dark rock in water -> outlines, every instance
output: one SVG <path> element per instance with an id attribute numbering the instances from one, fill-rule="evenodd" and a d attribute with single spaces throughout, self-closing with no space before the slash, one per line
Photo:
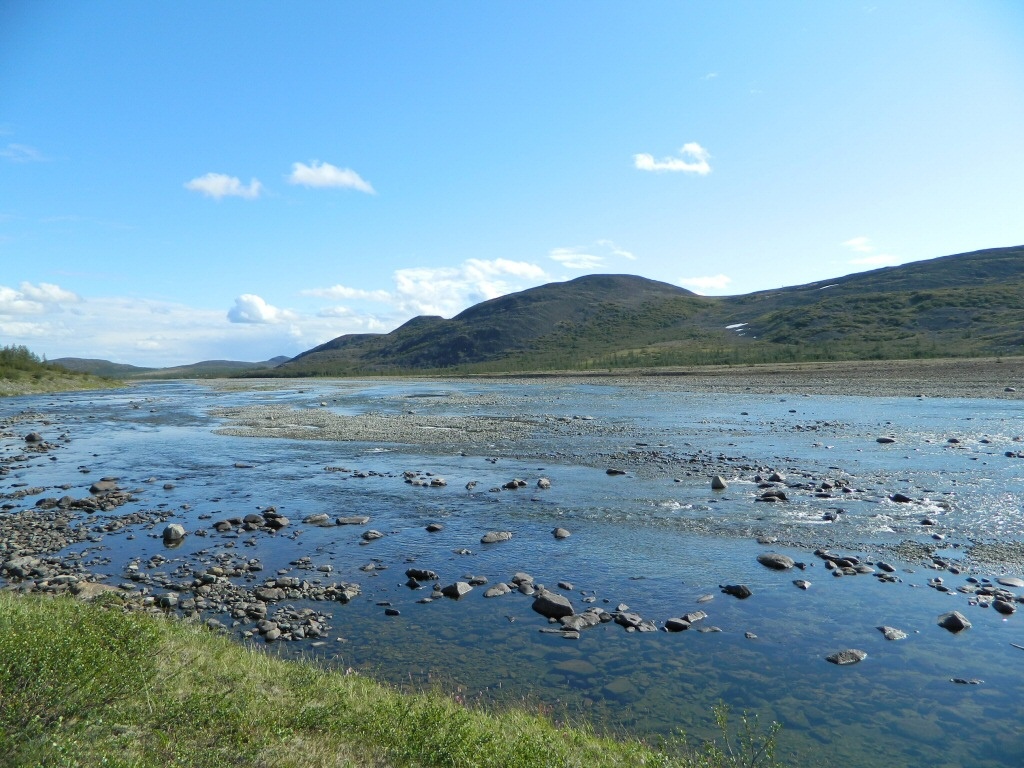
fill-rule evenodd
<path id="1" fill-rule="evenodd" d="M 794 585 L 803 590 L 807 590 L 811 586 L 811 582 L 803 579 L 798 579 L 793 581 Z"/>
<path id="2" fill-rule="evenodd" d="M 303 523 L 308 525 L 327 526 L 332 524 L 329 516 L 325 513 L 319 513 L 317 514 L 309 515 L 303 519 Z"/>
<path id="3" fill-rule="evenodd" d="M 785 482 L 786 476 L 778 472 L 773 472 L 768 478 L 768 482 L 777 483 Z"/>
<path id="4" fill-rule="evenodd" d="M 481 543 L 488 544 L 506 541 L 510 540 L 513 537 L 511 531 L 492 531 L 485 534 L 481 539 Z"/>
<path id="5" fill-rule="evenodd" d="M 439 532 L 443 530 L 444 526 L 439 523 L 431 523 L 426 526 L 426 530 L 429 532 Z"/>
<path id="6" fill-rule="evenodd" d="M 556 528 L 552 531 L 554 537 L 557 539 L 563 539 L 567 538 L 572 535 L 568 530 L 560 527 Z"/>
<path id="7" fill-rule="evenodd" d="M 892 565 L 886 562 L 878 561 L 876 564 L 879 570 L 883 571 L 887 573 L 891 573 L 895 572 L 896 568 Z"/>
<path id="8" fill-rule="evenodd" d="M 997 583 L 1003 586 L 1017 588 L 1024 588 L 1024 579 L 1016 577 L 1001 577 L 996 579 Z"/>
<path id="9" fill-rule="evenodd" d="M 110 480 L 101 480 L 92 484 L 89 489 L 91 494 L 99 495 L 111 492 L 117 490 L 118 487 L 116 481 Z"/>
<path id="10" fill-rule="evenodd" d="M 787 501 L 788 498 L 785 492 L 780 489 L 768 489 L 759 497 L 758 501 L 768 502 Z"/>
<path id="11" fill-rule="evenodd" d="M 164 543 L 173 543 L 180 542 L 186 535 L 185 529 L 179 524 L 174 523 L 166 526 L 163 532 L 162 536 Z"/>
<path id="12" fill-rule="evenodd" d="M 392 607 L 387 607 L 384 612 L 386 616 L 400 616 L 400 610 Z"/>
<path id="13" fill-rule="evenodd" d="M 725 585 L 720 587 L 723 593 L 731 595 L 741 599 L 746 599 L 752 595 L 752 591 L 745 585 Z"/>
<path id="14" fill-rule="evenodd" d="M 993 609 L 1003 615 L 1009 615 L 1015 613 L 1016 607 L 1014 603 L 1004 600 L 996 599 L 992 605 Z"/>
<path id="15" fill-rule="evenodd" d="M 907 634 L 901 630 L 893 627 L 883 625 L 878 627 L 877 628 L 887 640 L 893 641 L 905 639 L 907 638 Z"/>
<path id="16" fill-rule="evenodd" d="M 384 534 L 378 531 L 374 530 L 369 530 L 361 534 L 361 538 L 365 541 L 371 541 L 376 540 L 382 538 Z"/>
<path id="17" fill-rule="evenodd" d="M 638 629 L 644 622 L 643 618 L 638 614 L 634 612 L 617 612 L 614 616 L 614 622 L 628 629 Z"/>
<path id="18" fill-rule="evenodd" d="M 347 517 L 338 517 L 335 521 L 336 525 L 364 525 L 370 521 L 370 516 L 349 516 Z"/>
<path id="19" fill-rule="evenodd" d="M 792 568 L 795 564 L 793 559 L 784 555 L 776 553 L 765 553 L 757 556 L 758 562 L 771 569 L 778 570 L 784 570 Z"/>
<path id="20" fill-rule="evenodd" d="M 474 588 L 466 582 L 460 581 L 443 587 L 441 590 L 443 596 L 458 600 Z"/>
<path id="21" fill-rule="evenodd" d="M 426 581 L 436 581 L 439 577 L 437 573 L 431 570 L 418 568 L 408 568 L 405 573 L 406 576 L 419 582 Z"/>
<path id="22" fill-rule="evenodd" d="M 712 478 L 711 483 L 711 488 L 714 490 L 724 490 L 728 488 L 726 481 L 721 475 L 717 475 Z"/>
<path id="23" fill-rule="evenodd" d="M 950 681 L 956 684 L 967 685 L 978 685 L 983 683 L 985 681 L 975 678 L 970 679 L 960 678 L 951 678 Z"/>
<path id="24" fill-rule="evenodd" d="M 484 598 L 491 598 L 509 594 L 512 590 L 506 583 L 499 583 L 487 589 L 484 593 Z"/>
<path id="25" fill-rule="evenodd" d="M 537 592 L 532 605 L 533 610 L 548 618 L 553 618 L 557 619 L 567 616 L 572 616 L 575 612 L 569 599 L 562 595 L 546 590 L 541 590 Z"/>
<path id="26" fill-rule="evenodd" d="M 880 444 L 891 444 L 896 442 L 895 438 L 885 436 L 876 439 L 876 442 Z"/>
<path id="27" fill-rule="evenodd" d="M 680 617 L 681 618 L 671 618 L 665 621 L 665 629 L 670 632 L 686 631 L 690 626 L 690 622 L 687 621 Z"/>
<path id="28" fill-rule="evenodd" d="M 543 477 L 537 480 L 537 488 L 543 490 L 547 490 L 551 488 L 551 480 L 545 477 Z"/>
<path id="29" fill-rule="evenodd" d="M 889 499 L 894 502 L 899 503 L 909 503 L 913 501 L 912 498 L 901 493 L 895 493 L 890 495 Z"/>
<path id="30" fill-rule="evenodd" d="M 971 622 L 958 611 L 954 611 L 941 615 L 938 619 L 938 625 L 953 633 L 957 633 L 963 630 L 968 629 L 972 626 Z"/>
<path id="31" fill-rule="evenodd" d="M 31 432 L 24 437 L 25 442 L 30 443 L 36 443 L 43 442 L 43 438 L 40 433 L 36 432 Z"/>
<path id="32" fill-rule="evenodd" d="M 609 468 L 605 471 L 607 475 L 625 475 L 626 471 L 621 469 L 615 468 Z"/>
<path id="33" fill-rule="evenodd" d="M 861 650 L 855 649 L 848 649 L 831 654 L 826 657 L 827 661 L 837 665 L 848 665 L 858 663 L 867 657 L 867 653 Z"/>
<path id="34" fill-rule="evenodd" d="M 694 624 L 708 617 L 707 614 L 703 611 L 698 610 L 685 614 L 680 618 L 690 624 Z"/>

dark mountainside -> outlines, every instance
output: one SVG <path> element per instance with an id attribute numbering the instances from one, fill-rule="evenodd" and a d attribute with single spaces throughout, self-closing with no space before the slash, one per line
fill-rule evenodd
<path id="1" fill-rule="evenodd" d="M 889 267 L 810 284 L 730 297 L 703 297 L 672 285 L 629 275 L 593 275 L 546 285 L 483 302 L 448 320 L 438 317 L 417 317 L 389 334 L 345 335 L 310 350 L 280 366 L 253 375 L 288 376 L 434 372 L 483 372 L 794 361 L 1024 355 L 1024 246 L 979 251 Z"/>

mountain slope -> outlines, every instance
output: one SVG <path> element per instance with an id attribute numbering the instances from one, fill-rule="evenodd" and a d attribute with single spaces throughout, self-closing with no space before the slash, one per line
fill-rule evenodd
<path id="1" fill-rule="evenodd" d="M 422 316 L 385 335 L 364 334 L 343 336 L 304 353 L 265 375 L 337 375 L 386 372 L 519 370 L 774 361 L 781 360 L 1010 355 L 1024 354 L 1024 246 L 978 251 L 853 274 L 837 279 L 731 297 L 702 297 L 672 285 L 630 275 L 591 275 L 566 282 L 550 284 L 476 304 L 450 320 Z"/>

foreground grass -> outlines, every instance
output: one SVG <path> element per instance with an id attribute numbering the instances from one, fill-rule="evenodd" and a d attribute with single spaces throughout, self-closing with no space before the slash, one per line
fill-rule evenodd
<path id="1" fill-rule="evenodd" d="M 301 766 L 307 768 L 346 766 L 491 766 L 507 768 L 538 766 L 676 766 L 680 768 L 774 765 L 774 728 L 763 734 L 750 730 L 745 720 L 738 739 L 728 737 L 698 753 L 661 753 L 638 742 L 600 738 L 583 727 L 559 727 L 545 717 L 513 710 L 495 714 L 463 706 L 440 693 L 405 694 L 358 675 L 347 675 L 310 662 L 285 661 L 245 647 L 197 625 L 136 614 L 123 614 L 118 607 L 0 593 L 0 766 Z M 727 732 L 724 710 L 719 710 L 719 725 Z"/>

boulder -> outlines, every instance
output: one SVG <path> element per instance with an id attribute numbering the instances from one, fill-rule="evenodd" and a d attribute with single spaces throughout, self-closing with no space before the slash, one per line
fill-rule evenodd
<path id="1" fill-rule="evenodd" d="M 855 649 L 846 649 L 832 654 L 826 657 L 826 660 L 837 665 L 848 665 L 858 663 L 867 657 L 867 653 L 861 650 Z"/>
<path id="2" fill-rule="evenodd" d="M 559 527 L 552 531 L 553 536 L 557 539 L 564 539 L 570 537 L 571 533 L 566 529 Z"/>
<path id="3" fill-rule="evenodd" d="M 551 488 L 551 480 L 545 477 L 541 477 L 537 482 L 537 488 L 543 490 L 547 490 Z"/>
<path id="4" fill-rule="evenodd" d="M 739 599 L 746 599 L 752 595 L 752 591 L 745 585 L 739 584 L 741 585 L 727 585 L 721 586 L 721 591 L 726 594 L 729 594 L 738 598 Z"/>
<path id="5" fill-rule="evenodd" d="M 886 640 L 893 641 L 905 639 L 908 637 L 905 631 L 892 627 L 883 625 L 876 628 L 883 634 Z"/>
<path id="6" fill-rule="evenodd" d="M 405 573 L 406 576 L 419 582 L 426 581 L 436 581 L 439 577 L 437 573 L 429 569 L 413 568 L 408 568 Z"/>
<path id="7" fill-rule="evenodd" d="M 335 523 L 337 525 L 366 525 L 370 520 L 370 516 L 344 516 L 336 518 Z"/>
<path id="8" fill-rule="evenodd" d="M 179 524 L 173 523 L 166 526 L 162 534 L 163 541 L 168 544 L 180 542 L 185 537 L 186 533 L 185 529 Z"/>
<path id="9" fill-rule="evenodd" d="M 938 617 L 937 623 L 942 627 L 954 634 L 972 627 L 972 623 L 958 611 L 951 611 Z"/>
<path id="10" fill-rule="evenodd" d="M 541 590 L 537 592 L 532 605 L 533 610 L 548 618 L 552 618 L 559 619 L 565 616 L 572 616 L 575 612 L 572 605 L 568 598 L 560 594 L 545 590 Z"/>
<path id="11" fill-rule="evenodd" d="M 513 534 L 509 531 L 492 531 L 485 534 L 481 539 L 481 543 L 486 544 L 501 542 L 510 540 Z"/>
<path id="12" fill-rule="evenodd" d="M 725 490 L 728 486 L 724 478 L 719 475 L 717 475 L 712 478 L 711 483 L 711 488 L 714 490 Z"/>
<path id="13" fill-rule="evenodd" d="M 794 567 L 795 562 L 791 557 L 776 553 L 763 553 L 757 557 L 758 562 L 767 567 L 774 570 L 786 570 Z"/>
<path id="14" fill-rule="evenodd" d="M 473 589 L 473 588 L 468 582 L 460 581 L 446 586 L 441 589 L 441 594 L 452 599 L 459 599 Z"/>

